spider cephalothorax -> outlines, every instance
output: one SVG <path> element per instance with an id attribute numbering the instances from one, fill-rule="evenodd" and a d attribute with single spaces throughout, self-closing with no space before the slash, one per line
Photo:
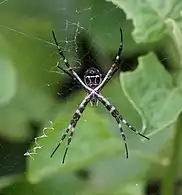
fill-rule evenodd
<path id="1" fill-rule="evenodd" d="M 97 105 L 98 101 L 100 101 L 110 113 L 114 119 L 115 119 L 118 124 L 121 136 L 123 139 L 125 147 L 126 152 L 126 156 L 128 159 L 128 149 L 126 139 L 126 137 L 123 129 L 121 123 L 125 124 L 129 129 L 133 131 L 139 135 L 147 139 L 150 139 L 144 135 L 140 133 L 131 125 L 127 122 L 119 112 L 100 92 L 105 85 L 112 77 L 119 67 L 120 58 L 123 47 L 122 39 L 123 40 L 122 34 L 122 30 L 120 29 L 121 36 L 121 40 L 119 48 L 114 62 L 111 66 L 104 78 L 102 80 L 102 76 L 99 71 L 99 70 L 95 68 L 91 68 L 87 70 L 84 77 L 84 81 L 80 78 L 76 72 L 72 69 L 59 45 L 55 36 L 54 31 L 53 33 L 53 37 L 59 52 L 60 56 L 64 62 L 68 70 L 66 70 L 58 65 L 58 68 L 65 72 L 66 73 L 70 76 L 77 80 L 79 84 L 83 86 L 87 93 L 86 97 L 85 97 L 74 114 L 72 120 L 71 120 L 69 125 L 66 130 L 62 135 L 60 140 L 57 146 L 53 152 L 52 151 L 51 157 L 52 157 L 62 142 L 67 136 L 70 131 L 70 133 L 68 139 L 67 146 L 63 157 L 63 161 L 62 162 L 64 163 L 65 158 L 75 130 L 76 125 L 89 102 L 90 102 L 92 106 Z"/>

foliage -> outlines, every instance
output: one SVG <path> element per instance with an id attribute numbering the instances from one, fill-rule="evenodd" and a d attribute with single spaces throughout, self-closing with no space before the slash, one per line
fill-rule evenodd
<path id="1" fill-rule="evenodd" d="M 28 1 L 16 0 L 16 2 L 0 2 L 0 136 L 0 184 L 1 194 L 69 194 L 92 195 L 100 194 L 129 195 L 145 195 L 145 189 L 150 180 L 161 180 L 163 194 L 172 195 L 174 190 L 173 182 L 177 182 L 182 168 L 181 142 L 182 136 L 181 126 L 182 94 L 182 60 L 182 45 L 180 41 L 182 36 L 181 28 L 182 24 L 182 2 L 178 0 L 157 1 L 127 0 L 87 1 L 64 1 L 60 2 L 50 1 L 32 3 Z M 138 130 L 150 137 L 150 142 L 142 139 L 125 127 L 129 148 L 129 159 L 125 159 L 125 151 L 119 133 L 117 125 L 108 112 L 100 106 L 96 109 L 89 106 L 78 124 L 64 166 L 61 162 L 66 142 L 62 145 L 55 155 L 50 159 L 51 153 L 58 143 L 60 136 L 67 126 L 74 112 L 86 93 L 78 90 L 64 101 L 56 102 L 57 80 L 62 84 L 67 77 L 52 70 L 59 58 L 56 54 L 56 49 L 52 43 L 51 30 L 55 28 L 60 40 L 65 40 L 65 36 L 74 38 L 71 28 L 65 31 L 65 24 L 66 20 L 73 21 L 72 25 L 79 21 L 86 31 L 86 37 L 91 40 L 89 48 L 94 46 L 96 56 L 101 64 L 100 69 L 107 71 L 112 62 L 108 57 L 115 55 L 119 40 L 119 28 L 122 27 L 124 34 L 124 51 L 123 58 L 132 58 L 133 54 L 137 55 L 138 65 L 136 69 L 131 71 L 121 72 L 119 76 L 114 77 L 104 88 L 103 93 Z M 159 61 L 158 51 L 167 55 L 167 59 Z M 70 61 L 74 63 L 75 54 L 67 52 Z M 27 151 L 36 153 L 27 158 L 23 154 Z M 37 125 L 40 131 L 35 133 Z M 34 131 L 30 129 L 33 125 Z M 37 137 L 34 142 L 33 137 Z"/>

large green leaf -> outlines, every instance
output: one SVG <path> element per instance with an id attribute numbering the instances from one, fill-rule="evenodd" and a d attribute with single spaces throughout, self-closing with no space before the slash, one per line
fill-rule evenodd
<path id="1" fill-rule="evenodd" d="M 139 58 L 139 65 L 136 71 L 128 73 L 121 74 L 121 84 L 126 95 L 133 105 L 138 111 L 142 118 L 143 122 L 143 132 L 147 128 L 147 133 L 152 134 L 163 129 L 170 124 L 174 122 L 177 118 L 182 109 L 182 89 L 181 82 L 175 85 L 173 78 L 164 68 L 159 62 L 154 54 L 151 53 Z"/>
<path id="2" fill-rule="evenodd" d="M 166 20 L 166 24 L 168 25 L 171 32 L 172 37 L 174 41 L 177 51 L 176 53 L 176 51 L 172 46 L 169 51 L 169 52 L 174 55 L 174 60 L 175 59 L 178 59 L 176 60 L 179 67 L 179 65 L 182 66 L 182 42 L 178 40 L 182 40 L 182 32 L 180 27 L 176 21 L 171 19 L 167 19 L 169 20 Z M 177 53 L 177 55 L 175 54 Z M 181 17 L 182 19 L 182 16 Z M 174 51 L 174 54 L 173 53 Z"/>
<path id="3" fill-rule="evenodd" d="M 164 35 L 166 32 L 167 28 L 166 24 L 166 20 L 169 19 L 178 20 L 181 24 L 182 20 L 182 19 L 180 15 L 180 11 L 182 10 L 182 1 L 176 0 L 159 0 L 161 1 L 155 0 L 136 0 L 138 1 L 132 0 L 106 0 L 112 2 L 116 5 L 122 9 L 123 9 L 126 14 L 128 19 L 132 19 L 134 27 L 133 35 L 136 42 L 140 43 L 141 42 L 151 42 L 160 40 Z"/>

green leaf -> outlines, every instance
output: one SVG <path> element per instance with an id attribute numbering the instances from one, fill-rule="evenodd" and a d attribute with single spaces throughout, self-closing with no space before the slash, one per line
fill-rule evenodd
<path id="1" fill-rule="evenodd" d="M 120 81 L 121 79 L 121 84 L 126 95 L 130 101 L 137 110 L 142 118 L 143 124 L 143 132 L 147 128 L 147 133 L 152 134 L 161 130 L 175 121 L 182 109 L 182 88 L 181 83 L 174 85 L 172 76 L 170 75 L 158 61 L 156 57 L 153 53 L 150 53 L 145 56 L 139 58 L 139 65 L 136 71 L 128 73 L 121 74 Z"/>
<path id="2" fill-rule="evenodd" d="M 133 22 L 134 27 L 133 36 L 136 42 L 140 43 L 141 42 L 152 42 L 160 40 L 164 35 L 167 31 L 166 21 L 167 19 L 171 19 L 175 20 L 179 19 L 178 22 L 182 22 L 182 20 L 180 17 L 180 12 L 182 9 L 182 1 L 176 0 L 160 0 L 162 1 L 154 0 L 136 0 L 138 1 L 132 0 L 108 0 L 106 1 L 110 1 L 122 9 L 123 9 L 127 16 L 127 18 L 132 20 Z"/>
<path id="3" fill-rule="evenodd" d="M 182 32 L 180 28 L 180 27 L 177 22 L 171 19 L 168 19 L 166 22 L 167 26 L 168 25 L 171 30 L 172 37 L 176 46 L 178 52 L 177 52 L 179 55 L 179 62 L 181 68 L 182 65 L 182 42 L 178 40 L 182 40 Z M 181 17 L 182 19 L 182 16 Z"/>
<path id="4" fill-rule="evenodd" d="M 161 171 L 165 168 L 166 164 L 166 156 L 164 156 L 164 150 L 167 150 L 167 154 L 169 154 L 169 148 L 167 147 L 170 142 L 173 133 L 171 125 L 163 130 L 165 131 L 160 131 L 160 132 L 151 136 L 151 139 L 144 142 L 139 140 L 138 135 L 137 137 L 138 143 L 135 139 L 129 146 L 129 158 L 127 159 L 119 155 L 113 157 L 109 157 L 104 159 L 98 163 L 93 165 L 93 169 L 95 173 L 94 181 L 99 184 L 99 181 L 102 181 L 102 185 L 108 188 L 112 188 L 112 186 L 118 186 L 122 183 L 127 183 L 131 181 L 140 180 L 144 178 L 150 178 L 156 176 L 156 171 L 152 171 L 149 176 L 148 172 L 152 167 L 156 167 L 153 170 L 159 169 Z M 128 139 L 129 140 L 131 139 L 131 135 Z M 160 174 L 161 177 L 161 173 Z"/>

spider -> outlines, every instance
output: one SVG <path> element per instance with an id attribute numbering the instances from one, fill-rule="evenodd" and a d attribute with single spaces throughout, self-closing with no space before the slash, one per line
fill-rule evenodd
<path id="1" fill-rule="evenodd" d="M 110 113 L 117 123 L 118 124 L 121 136 L 124 142 L 126 154 L 126 158 L 128 158 L 128 149 L 125 135 L 121 123 L 123 123 L 133 131 L 144 138 L 149 140 L 149 138 L 142 134 L 137 131 L 132 125 L 128 123 L 114 106 L 100 93 L 102 89 L 105 85 L 112 77 L 114 74 L 119 68 L 119 64 L 121 55 L 123 48 L 123 39 L 122 30 L 120 27 L 120 38 L 121 36 L 119 48 L 114 62 L 111 66 L 104 78 L 102 80 L 102 76 L 99 71 L 99 70 L 93 67 L 88 69 L 85 73 L 83 81 L 82 80 L 74 70 L 73 70 L 60 47 L 56 38 L 54 31 L 52 31 L 53 37 L 59 53 L 61 60 L 63 60 L 67 69 L 67 70 L 59 66 L 59 64 L 56 66 L 60 69 L 76 80 L 81 84 L 86 91 L 87 93 L 86 97 L 83 100 L 74 114 L 71 121 L 66 130 L 62 135 L 60 140 L 57 146 L 53 152 L 52 153 L 50 157 L 52 157 L 60 146 L 61 144 L 68 134 L 70 132 L 67 142 L 67 145 L 63 156 L 62 163 L 64 164 L 67 153 L 72 140 L 73 134 L 74 134 L 77 123 L 81 117 L 85 109 L 89 102 L 92 104 L 90 105 L 94 107 L 98 106 L 98 101 L 100 101 Z"/>

